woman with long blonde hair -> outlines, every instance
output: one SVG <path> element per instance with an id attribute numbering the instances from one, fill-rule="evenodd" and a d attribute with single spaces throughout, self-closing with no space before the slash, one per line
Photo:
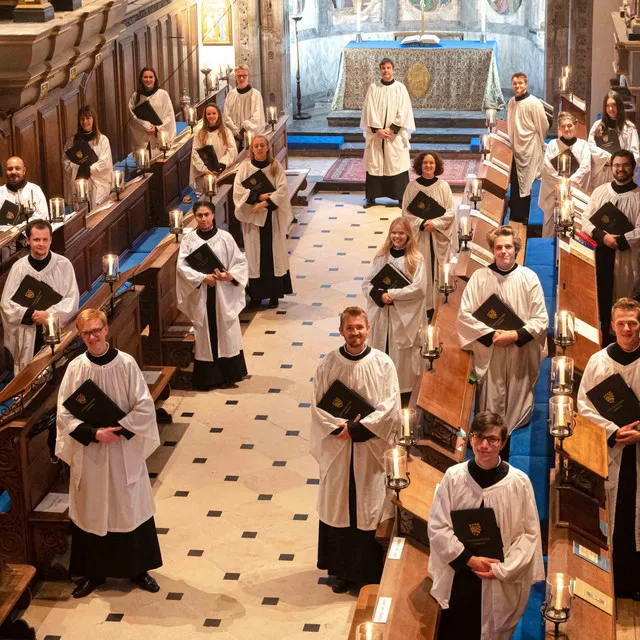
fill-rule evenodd
<path id="1" fill-rule="evenodd" d="M 204 176 L 208 174 L 219 173 L 232 164 L 237 156 L 237 149 L 233 135 L 230 129 L 224 125 L 222 112 L 216 104 L 210 104 L 205 109 L 201 126 L 194 137 L 192 147 L 190 174 L 189 182 L 195 185 L 196 193 L 203 193 L 204 187 Z M 213 148 L 219 166 L 217 171 L 206 164 L 198 151 L 209 146 Z"/>
<path id="2" fill-rule="evenodd" d="M 410 393 L 417 377 L 422 371 L 422 363 L 417 346 L 426 317 L 425 280 L 426 274 L 424 260 L 418 248 L 410 225 L 406 218 L 398 217 L 391 222 L 387 238 L 376 255 L 370 272 L 363 283 L 363 293 L 367 297 L 368 307 L 367 311 L 371 328 L 368 340 L 369 345 L 386 353 L 391 357 L 397 369 L 401 394 Z M 391 275 L 390 279 L 377 277 L 384 267 Z"/>
<path id="3" fill-rule="evenodd" d="M 291 207 L 285 172 L 280 164 L 273 157 L 268 139 L 263 135 L 257 135 L 252 140 L 248 157 L 240 166 L 236 174 L 233 193 L 236 218 L 241 222 L 245 251 L 249 266 L 249 295 L 253 306 L 259 306 L 263 299 L 269 299 L 269 308 L 277 308 L 280 298 L 293 291 L 290 274 L 286 238 L 287 231 L 292 219 Z"/>

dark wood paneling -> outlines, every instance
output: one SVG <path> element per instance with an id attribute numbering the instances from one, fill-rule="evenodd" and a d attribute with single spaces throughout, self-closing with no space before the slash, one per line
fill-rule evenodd
<path id="1" fill-rule="evenodd" d="M 129 218 L 124 211 L 114 219 L 110 226 L 109 231 L 108 249 L 109 253 L 119 254 L 123 249 L 119 249 L 130 246 Z"/>
<path id="2" fill-rule="evenodd" d="M 122 156 L 126 156 L 130 151 L 130 147 L 128 139 L 128 124 L 130 117 L 128 106 L 129 99 L 136 87 L 137 81 L 138 70 L 134 70 L 135 55 L 134 54 L 134 39 L 132 35 L 126 37 L 122 37 L 118 40 L 117 71 L 120 89 L 120 101 L 122 117 L 122 134 L 123 149 Z"/>
<path id="3" fill-rule="evenodd" d="M 134 45 L 135 67 L 138 71 L 147 66 L 153 66 L 153 62 L 149 59 L 147 47 L 148 45 L 148 37 L 146 25 L 142 24 L 134 33 Z"/>
<path id="4" fill-rule="evenodd" d="M 0 164 L 4 167 L 8 158 L 12 156 L 11 139 L 11 131 L 10 120 L 7 119 L 0 122 Z"/>
<path id="5" fill-rule="evenodd" d="M 81 253 L 71 261 L 74 269 L 79 290 L 82 292 L 89 290 L 91 286 L 91 282 L 89 279 L 89 269 L 83 253 Z"/>
<path id="6" fill-rule="evenodd" d="M 106 235 L 100 235 L 87 245 L 86 250 L 86 255 L 88 256 L 88 260 L 84 259 L 89 268 L 89 284 L 94 282 L 102 275 L 102 256 L 108 253 L 107 239 Z"/>
<path id="7" fill-rule="evenodd" d="M 124 144 L 126 132 L 123 132 L 122 121 L 122 115 L 120 109 L 121 103 L 117 71 L 116 47 L 113 45 L 103 52 L 102 63 L 96 68 L 97 104 L 101 129 L 109 139 L 114 160 L 125 157 L 129 146 Z"/>
<path id="8" fill-rule="evenodd" d="M 76 133 L 77 129 L 77 116 L 79 108 L 85 104 L 81 102 L 80 88 L 76 88 L 63 93 L 60 101 L 61 115 L 61 127 L 63 144 L 68 138 Z"/>
<path id="9" fill-rule="evenodd" d="M 44 103 L 39 110 L 39 124 L 41 128 L 41 139 L 42 165 L 45 171 L 40 184 L 47 197 L 63 196 L 63 183 L 61 159 L 63 147 L 62 138 L 60 101 L 56 100 L 53 104 Z"/>
<path id="10" fill-rule="evenodd" d="M 150 225 L 149 218 L 149 201 L 148 192 L 145 190 L 145 194 L 132 204 L 128 212 L 130 229 L 130 237 L 134 240 L 140 236 Z"/>
<path id="11" fill-rule="evenodd" d="M 21 157 L 24 161 L 27 167 L 27 179 L 37 184 L 42 184 L 42 179 L 41 166 L 39 160 L 39 152 L 41 147 L 37 119 L 37 111 L 35 106 L 29 106 L 17 112 L 13 120 L 13 129 L 12 133 L 14 142 L 13 146 L 15 154 Z"/>

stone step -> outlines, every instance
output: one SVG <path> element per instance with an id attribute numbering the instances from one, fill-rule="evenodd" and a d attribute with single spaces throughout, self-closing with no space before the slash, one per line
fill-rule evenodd
<path id="1" fill-rule="evenodd" d="M 414 110 L 414 120 L 418 128 L 485 128 L 485 113 L 481 111 L 477 112 L 473 111 L 446 111 Z M 358 127 L 361 116 L 361 111 L 355 110 L 343 110 L 341 111 L 333 111 L 328 114 L 327 121 L 331 128 L 347 126 L 348 127 Z"/>
<path id="2" fill-rule="evenodd" d="M 446 143 L 464 143 L 468 145 L 473 137 L 478 137 L 486 133 L 486 128 L 472 128 L 468 127 L 462 128 L 428 127 L 416 129 L 412 134 L 411 139 L 412 143 L 435 143 L 439 142 Z M 326 129 L 316 125 L 307 127 L 303 130 L 288 130 L 288 136 L 333 136 L 338 135 L 344 137 L 345 142 L 359 142 L 363 140 L 362 130 L 357 127 L 337 126 Z"/>
<path id="3" fill-rule="evenodd" d="M 466 155 L 469 157 L 477 157 L 478 154 L 473 154 L 469 149 L 468 145 L 452 143 L 415 143 L 412 138 L 411 145 L 411 154 L 414 155 L 423 151 L 434 151 L 442 154 L 446 156 L 455 155 Z M 355 157 L 364 155 L 365 142 L 350 142 L 344 144 L 340 152 L 341 156 Z"/>

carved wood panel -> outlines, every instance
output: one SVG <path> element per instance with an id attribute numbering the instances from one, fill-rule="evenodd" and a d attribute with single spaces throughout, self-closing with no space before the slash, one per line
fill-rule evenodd
<path id="1" fill-rule="evenodd" d="M 153 61 L 149 60 L 148 51 L 148 37 L 146 25 L 141 25 L 134 33 L 134 49 L 136 77 L 141 69 L 147 66 L 153 67 Z"/>
<path id="2" fill-rule="evenodd" d="M 127 212 L 123 211 L 121 215 L 114 220 L 111 224 L 108 231 L 109 238 L 108 245 L 108 249 L 109 253 L 119 254 L 130 246 L 129 223 L 129 219 Z"/>
<path id="3" fill-rule="evenodd" d="M 37 121 L 37 112 L 36 107 L 31 106 L 17 112 L 13 120 L 13 129 L 12 133 L 14 142 L 14 153 L 24 159 L 27 169 L 27 179 L 37 184 L 42 184 L 42 174 L 39 160 L 40 144 L 40 139 Z"/>
<path id="4" fill-rule="evenodd" d="M 149 225 L 148 223 L 149 215 L 149 209 L 148 192 L 145 192 L 136 202 L 132 204 L 128 212 L 130 232 L 130 238 L 135 239 L 139 237 Z"/>
<path id="5" fill-rule="evenodd" d="M 66 140 L 77 132 L 77 115 L 79 108 L 85 104 L 81 102 L 80 89 L 77 87 L 64 93 L 61 97 L 60 103 L 61 111 L 61 128 L 63 145 Z"/>
<path id="6" fill-rule="evenodd" d="M 39 124 L 41 128 L 41 165 L 44 170 L 40 184 L 47 197 L 63 196 L 63 181 L 61 160 L 63 145 L 61 141 L 62 136 L 61 125 L 61 114 L 60 103 L 57 99 L 54 104 L 43 104 L 39 111 Z"/>
<path id="7" fill-rule="evenodd" d="M 127 133 L 123 130 L 122 121 L 120 86 L 118 82 L 116 48 L 114 44 L 103 52 L 102 63 L 96 68 L 97 104 L 101 129 L 109 139 L 114 160 L 125 157 L 128 151 L 126 140 Z"/>
<path id="8" fill-rule="evenodd" d="M 85 250 L 86 256 L 85 261 L 89 268 L 89 282 L 90 284 L 96 281 L 102 274 L 102 256 L 108 253 L 107 240 L 106 234 L 103 234 L 87 245 Z"/>
<path id="9" fill-rule="evenodd" d="M 11 132 L 10 121 L 7 119 L 0 121 L 0 162 L 4 168 L 8 159 L 8 158 L 12 156 L 11 139 Z"/>
<path id="10" fill-rule="evenodd" d="M 131 115 L 128 108 L 128 102 L 131 95 L 136 90 L 138 72 L 135 68 L 134 41 L 133 35 L 126 37 L 121 37 L 118 41 L 118 53 L 117 57 L 118 69 L 118 74 L 120 89 L 120 101 L 122 117 L 122 130 L 124 151 L 121 155 L 126 156 L 130 150 L 128 140 L 128 125 Z"/>
<path id="11" fill-rule="evenodd" d="M 77 283 L 80 292 L 88 291 L 90 288 L 88 265 L 83 252 L 76 256 L 71 262 L 74 269 Z"/>

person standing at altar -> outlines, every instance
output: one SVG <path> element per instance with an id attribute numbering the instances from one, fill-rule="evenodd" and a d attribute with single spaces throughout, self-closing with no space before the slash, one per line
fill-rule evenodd
<path id="1" fill-rule="evenodd" d="M 318 558 L 317 567 L 335 578 L 331 589 L 336 593 L 343 593 L 356 586 L 380 583 L 385 552 L 375 538 L 375 531 L 380 522 L 394 515 L 389 492 L 386 488 L 383 455 L 392 445 L 400 424 L 400 399 L 396 369 L 389 356 L 368 345 L 369 324 L 366 312 L 358 306 L 345 308 L 340 317 L 339 331 L 345 342 L 343 346 L 327 354 L 317 369 L 314 379 L 314 403 L 311 410 L 310 449 L 319 466 L 320 481 L 317 504 L 319 516 Z M 316 406 L 336 380 L 361 396 L 375 410 L 366 417 L 345 421 Z"/>
<path id="2" fill-rule="evenodd" d="M 32 207 L 34 211 L 30 219 L 41 219 L 46 220 L 49 218 L 47 201 L 41 188 L 37 185 L 26 180 L 26 176 L 27 168 L 22 158 L 16 156 L 12 156 L 6 162 L 5 167 L 7 179 L 7 183 L 0 187 L 0 209 L 5 203 L 5 201 L 15 205 L 28 205 Z"/>
<path id="3" fill-rule="evenodd" d="M 99 130 L 97 114 L 91 105 L 85 105 L 78 110 L 77 133 L 66 141 L 62 158 L 64 178 L 64 195 L 65 201 L 70 203 L 75 200 L 76 191 L 75 180 L 80 179 L 88 180 L 89 201 L 92 209 L 106 201 L 111 192 L 113 176 L 113 164 L 109 139 Z M 84 156 L 85 144 L 94 152 L 96 157 L 82 162 L 73 161 Z"/>
<path id="4" fill-rule="evenodd" d="M 595 253 L 598 302 L 603 341 L 605 345 L 609 344 L 612 340 L 609 330 L 611 319 L 610 312 L 612 303 L 619 298 L 631 296 L 640 277 L 640 190 L 633 179 L 636 163 L 633 153 L 628 150 L 620 150 L 613 153 L 611 157 L 612 182 L 600 185 L 592 193 L 581 219 L 582 231 L 592 237 L 597 244 Z M 634 228 L 623 235 L 614 235 L 594 226 L 590 219 L 605 203 L 611 203 L 621 211 Z"/>
<path id="5" fill-rule="evenodd" d="M 77 316 L 76 327 L 87 348 L 86 352 L 72 360 L 67 367 L 58 392 L 56 455 L 70 466 L 69 495 L 69 517 L 71 521 L 71 552 L 69 572 L 71 576 L 81 576 L 71 595 L 75 598 L 85 598 L 108 578 L 129 579 L 142 589 L 154 593 L 159 591 L 158 583 L 147 571 L 163 566 L 154 519 L 155 503 L 145 461 L 160 444 L 154 404 L 148 386 L 134 357 L 109 345 L 106 338 L 109 330 L 105 313 L 96 309 L 85 309 Z M 98 426 L 80 419 L 64 405 L 87 403 L 87 397 L 78 397 L 78 389 L 87 381 L 93 382 L 96 406 L 108 398 L 124 416 L 109 426 Z"/>
<path id="6" fill-rule="evenodd" d="M 501 456 L 507 441 L 507 426 L 499 414 L 489 411 L 476 413 L 470 429 L 470 442 L 474 455 L 473 459 L 448 468 L 433 498 L 428 525 L 430 552 L 428 569 L 433 578 L 431 594 L 442 607 L 438 636 L 442 640 L 510 640 L 525 610 L 532 585 L 545 579 L 540 526 L 533 487 L 529 478 L 521 471 L 505 462 Z M 462 515 L 464 510 L 492 510 L 497 526 L 497 544 L 503 553 L 486 556 L 476 553 L 466 547 L 458 536 L 463 534 L 454 528 L 452 512 Z M 476 523 L 481 516 L 476 512 L 473 517 Z M 494 555 L 503 555 L 503 561 Z M 489 536 L 484 527 L 482 533 Z"/>
<path id="7" fill-rule="evenodd" d="M 569 177 L 569 181 L 584 191 L 589 191 L 590 187 L 591 165 L 591 151 L 586 140 L 578 139 L 575 134 L 576 117 L 567 112 L 560 112 L 558 116 L 558 128 L 559 138 L 551 141 L 547 146 L 544 157 L 539 198 L 539 205 L 544 213 L 542 236 L 548 238 L 555 237 L 555 220 L 554 213 L 556 201 L 556 188 L 560 184 L 561 178 L 557 164 L 562 161 L 560 156 L 564 155 L 568 157 L 569 168 L 571 165 L 569 153 L 575 158 L 577 168 Z"/>
<path id="8" fill-rule="evenodd" d="M 245 133 L 249 132 L 254 135 L 262 133 L 265 127 L 265 115 L 263 101 L 261 93 L 249 84 L 249 65 L 242 64 L 237 66 L 234 72 L 236 83 L 236 88 L 229 91 L 225 100 L 224 109 L 224 123 L 232 132 L 238 144 L 239 149 L 243 149 Z"/>
<path id="9" fill-rule="evenodd" d="M 224 125 L 222 113 L 218 106 L 214 104 L 206 106 L 201 126 L 193 140 L 189 182 L 194 185 L 196 192 L 202 194 L 204 185 L 204 176 L 208 174 L 219 173 L 232 164 L 237 157 L 237 150 L 232 131 Z M 198 151 L 210 145 L 215 153 L 219 167 L 218 171 L 214 171 L 206 165 Z"/>
<path id="10" fill-rule="evenodd" d="M 581 380 L 577 398 L 578 413 L 606 430 L 608 442 L 608 474 L 607 489 L 610 514 L 614 584 L 616 598 L 630 598 L 640 601 L 640 493 L 640 419 L 625 425 L 619 425 L 604 417 L 596 408 L 587 394 L 594 387 L 617 373 L 631 389 L 636 397 L 640 399 L 640 303 L 629 298 L 621 298 L 613 306 L 611 312 L 611 326 L 617 340 L 592 356 L 588 362 Z"/>
<path id="11" fill-rule="evenodd" d="M 394 80 L 394 63 L 390 58 L 383 58 L 379 64 L 381 79 L 371 84 L 365 97 L 360 124 L 365 140 L 365 148 L 363 162 L 366 173 L 365 195 L 364 208 L 374 206 L 376 198 L 385 197 L 401 202 L 409 180 L 410 156 L 410 137 L 415 128 L 412 106 L 408 92 L 404 84 Z"/>
<path id="12" fill-rule="evenodd" d="M 521 240 L 509 226 L 501 226 L 487 234 L 487 241 L 495 259 L 493 263 L 474 272 L 463 293 L 457 320 L 457 329 L 462 348 L 472 352 L 474 372 L 478 380 L 477 404 L 480 411 L 492 411 L 503 416 L 509 435 L 514 429 L 528 425 L 534 401 L 533 393 L 542 360 L 547 356 L 547 335 L 548 319 L 541 283 L 533 270 L 517 264 L 516 257 L 521 248 Z M 481 320 L 490 322 L 491 312 L 481 319 L 477 317 L 480 308 L 493 294 L 498 302 L 509 307 L 524 324 L 519 330 L 496 330 Z"/>
<path id="13" fill-rule="evenodd" d="M 448 183 L 438 177 L 444 172 L 443 161 L 436 152 L 422 152 L 413 160 L 413 168 L 419 177 L 409 183 L 405 191 L 402 203 L 402 214 L 410 224 L 417 242 L 418 248 L 423 256 L 426 271 L 425 284 L 427 313 L 429 318 L 433 315 L 437 297 L 437 277 L 440 266 L 449 262 L 451 258 L 455 225 L 455 208 L 451 189 Z M 444 208 L 443 214 L 428 221 L 411 213 L 408 208 L 420 191 Z"/>
<path id="14" fill-rule="evenodd" d="M 232 388 L 248 373 L 243 352 L 239 315 L 245 306 L 245 290 L 248 280 L 248 267 L 246 259 L 229 232 L 216 228 L 213 204 L 206 200 L 201 200 L 194 205 L 193 212 L 197 225 L 195 232 L 186 233 L 182 240 L 178 257 L 176 291 L 178 309 L 193 322 L 195 334 L 195 354 L 192 384 L 195 389 L 208 390 L 217 387 Z M 187 258 L 206 243 L 217 259 L 222 263 L 224 270 L 215 269 L 207 274 L 194 269 L 187 263 Z"/>
<path id="15" fill-rule="evenodd" d="M 78 309 L 79 299 L 79 291 L 73 266 L 66 257 L 50 251 L 52 240 L 52 229 L 50 223 L 46 220 L 32 218 L 27 225 L 25 232 L 29 250 L 29 254 L 18 260 L 12 266 L 3 289 L 0 301 L 0 311 L 4 333 L 4 344 L 11 354 L 14 362 L 14 374 L 18 374 L 44 345 L 42 326 L 47 323 L 50 313 L 57 313 L 61 328 L 71 321 Z M 46 284 L 63 298 L 45 310 L 37 310 L 33 307 L 23 305 L 12 299 L 27 276 Z"/>
<path id="16" fill-rule="evenodd" d="M 620 148 L 631 151 L 637 164 L 640 160 L 640 145 L 638 133 L 635 124 L 626 118 L 626 113 L 622 97 L 617 91 L 608 91 L 604 98 L 601 119 L 595 121 L 589 133 L 588 140 L 592 155 L 592 176 L 591 189 L 610 182 L 613 178 L 611 165 L 612 153 Z"/>
<path id="17" fill-rule="evenodd" d="M 289 260 L 286 240 L 287 232 L 293 218 L 285 172 L 281 165 L 273 157 L 268 139 L 263 135 L 257 135 L 252 140 L 248 158 L 241 164 L 236 173 L 233 194 L 236 218 L 241 222 L 245 251 L 249 266 L 249 283 L 248 290 L 252 306 L 259 306 L 263 299 L 269 299 L 269 308 L 278 308 L 280 297 L 293 292 L 289 267 Z M 268 190 L 252 187 L 250 183 L 258 177 L 268 182 L 261 182 Z"/>
<path id="18" fill-rule="evenodd" d="M 174 109 L 169 94 L 159 87 L 159 82 L 155 70 L 150 67 L 144 67 L 140 72 L 136 91 L 131 95 L 128 106 L 131 115 L 130 122 L 130 128 L 131 148 L 133 153 L 139 149 L 150 147 L 150 156 L 158 155 L 163 133 L 167 145 L 171 145 L 176 135 L 176 123 Z M 159 119 L 154 123 L 137 116 L 134 110 L 146 108 L 141 105 L 147 100 L 154 111 L 145 116 Z"/>
<path id="19" fill-rule="evenodd" d="M 528 93 L 528 76 L 520 71 L 512 75 L 512 86 L 515 96 L 508 102 L 508 131 L 513 151 L 513 161 L 511 170 L 509 207 L 510 211 L 510 221 L 527 224 L 528 220 L 531 200 L 531 189 L 534 181 L 540 176 L 542 169 L 546 135 L 549 128 L 549 124 L 542 101 Z"/>
<path id="20" fill-rule="evenodd" d="M 413 233 L 406 218 L 400 216 L 391 222 L 387 238 L 374 259 L 372 269 L 363 282 L 363 292 L 368 301 L 367 313 L 371 326 L 369 345 L 391 356 L 397 371 L 403 404 L 408 404 L 409 397 L 417 378 L 423 370 L 423 361 L 419 353 L 419 343 L 425 319 L 425 269 L 424 260 L 417 248 Z M 400 272 L 409 281 L 403 286 L 381 287 L 371 284 L 375 277 L 385 265 L 389 265 Z"/>

